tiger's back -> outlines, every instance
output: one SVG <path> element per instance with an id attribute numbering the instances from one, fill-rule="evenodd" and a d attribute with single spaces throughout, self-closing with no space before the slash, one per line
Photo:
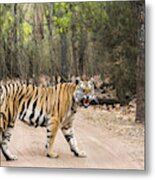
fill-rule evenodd
<path id="1" fill-rule="evenodd" d="M 65 83 L 56 85 L 58 86 L 43 88 L 24 84 L 20 85 L 16 83 L 12 84 L 9 84 L 2 87 L 3 91 L 1 97 L 3 96 L 4 97 L 2 101 L 1 106 L 0 112 L 4 115 L 7 120 L 8 126 L 14 126 L 15 119 L 19 119 L 24 122 L 30 125 L 37 126 L 43 126 L 45 122 L 46 119 L 51 116 L 58 116 L 61 122 L 62 120 L 65 115 L 65 114 L 69 109 L 69 107 L 72 101 L 72 93 L 74 93 L 69 91 L 75 91 L 75 87 L 76 86 L 71 83 Z"/>

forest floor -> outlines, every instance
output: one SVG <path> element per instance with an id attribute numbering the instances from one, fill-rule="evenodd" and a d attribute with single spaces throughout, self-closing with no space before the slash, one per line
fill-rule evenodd
<path id="1" fill-rule="evenodd" d="M 18 161 L 7 162 L 1 155 L 1 166 L 32 167 L 43 167 L 66 168 L 89 168 L 112 169 L 144 169 L 144 124 L 134 124 L 135 114 L 135 110 L 129 111 L 128 107 L 123 107 L 109 108 L 108 110 L 103 106 L 97 106 L 95 107 L 90 107 L 87 109 L 79 108 L 75 116 L 75 120 L 74 125 L 75 129 L 75 133 L 80 147 L 85 150 L 87 154 L 87 158 L 77 158 L 73 156 L 69 149 L 68 145 L 65 141 L 63 137 L 61 132 L 59 130 L 55 143 L 54 148 L 60 155 L 58 159 L 50 159 L 45 156 L 45 152 L 44 148 L 46 141 L 46 133 L 44 128 L 38 128 L 34 129 L 18 121 L 15 128 L 12 139 L 10 143 L 10 148 L 18 157 Z"/>

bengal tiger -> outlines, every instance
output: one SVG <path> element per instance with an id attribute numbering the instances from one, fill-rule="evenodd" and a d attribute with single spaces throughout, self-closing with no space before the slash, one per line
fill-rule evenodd
<path id="1" fill-rule="evenodd" d="M 8 148 L 8 144 L 10 140 L 13 128 L 16 120 L 20 120 L 30 126 L 37 127 L 45 127 L 47 132 L 46 155 L 51 158 L 57 158 L 58 154 L 53 151 L 53 144 L 59 127 L 61 128 L 62 132 L 70 147 L 71 152 L 78 157 L 86 157 L 86 153 L 78 148 L 76 139 L 74 135 L 73 124 L 73 115 L 76 113 L 78 104 L 86 108 L 89 106 L 91 101 L 95 99 L 94 90 L 94 83 L 92 79 L 88 81 L 83 81 L 79 79 L 76 79 L 76 82 L 66 83 L 61 83 L 56 85 L 52 87 L 39 87 L 29 84 L 29 85 L 17 82 L 4 84 L 0 84 L 0 146 L 3 154 L 6 160 L 16 160 L 17 156 L 12 154 Z"/>

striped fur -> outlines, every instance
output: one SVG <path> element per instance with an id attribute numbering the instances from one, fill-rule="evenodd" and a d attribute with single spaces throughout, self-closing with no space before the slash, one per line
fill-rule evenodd
<path id="1" fill-rule="evenodd" d="M 73 125 L 73 115 L 75 114 L 78 103 L 87 107 L 88 103 L 93 99 L 94 91 L 93 84 L 91 81 L 85 82 L 79 80 L 77 84 L 73 83 L 65 83 L 59 84 L 53 87 L 42 88 L 31 85 L 27 85 L 23 83 L 17 82 L 5 83 L 0 85 L 0 143 L 2 152 L 6 159 L 7 160 L 14 160 L 18 158 L 10 152 L 8 147 L 8 143 L 10 139 L 12 133 L 11 132 L 15 124 L 16 119 L 18 119 L 29 125 L 29 126 L 38 127 L 38 126 L 45 127 L 47 131 L 47 139 L 46 148 L 47 156 L 53 158 L 58 157 L 58 154 L 53 151 L 53 144 L 59 127 L 60 126 L 65 138 L 69 144 L 71 150 L 75 156 L 83 157 L 87 156 L 83 151 L 79 150 L 74 134 Z"/>

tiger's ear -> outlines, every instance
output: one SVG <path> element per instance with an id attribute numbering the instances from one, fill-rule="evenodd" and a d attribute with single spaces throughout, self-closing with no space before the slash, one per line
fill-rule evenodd
<path id="1" fill-rule="evenodd" d="M 91 83 L 94 84 L 96 83 L 94 83 L 94 79 L 93 76 L 90 80 Z"/>
<path id="2" fill-rule="evenodd" d="M 77 85 L 79 84 L 81 80 L 80 77 L 78 77 L 72 76 L 71 81 L 73 83 Z"/>
<path id="3" fill-rule="evenodd" d="M 81 81 L 80 77 L 76 77 L 75 82 L 75 83 L 77 86 L 80 82 Z"/>

